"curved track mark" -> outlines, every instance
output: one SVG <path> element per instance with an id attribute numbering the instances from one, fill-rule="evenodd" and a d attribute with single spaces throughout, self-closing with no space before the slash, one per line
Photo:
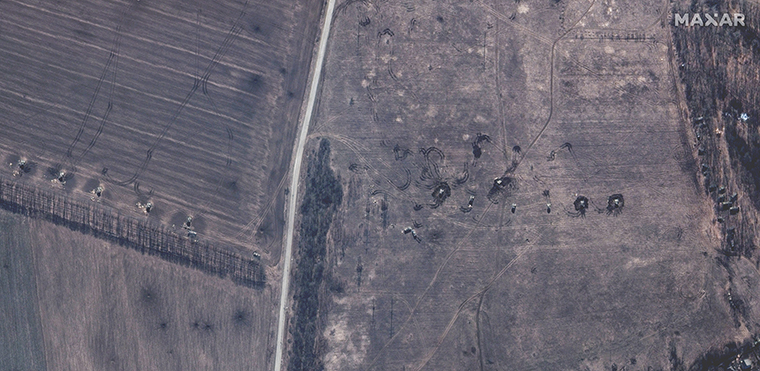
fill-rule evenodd
<path id="1" fill-rule="evenodd" d="M 121 186 L 125 186 L 130 184 L 137 180 L 147 168 L 151 159 L 153 152 L 175 123 L 185 107 L 197 91 L 199 87 L 206 86 L 209 77 L 241 32 L 242 28 L 239 24 L 246 12 L 248 1 L 246 1 L 240 14 L 229 31 L 222 44 L 216 52 L 211 61 L 204 71 L 201 81 L 195 80 L 193 86 L 182 101 L 177 109 L 159 135 L 154 141 L 148 151 L 145 159 L 135 172 L 129 179 L 121 181 L 117 181 L 111 178 L 107 173 L 105 178 L 110 182 Z"/>

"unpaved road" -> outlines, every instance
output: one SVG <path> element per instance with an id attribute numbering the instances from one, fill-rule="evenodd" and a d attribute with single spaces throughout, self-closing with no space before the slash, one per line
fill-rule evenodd
<path id="1" fill-rule="evenodd" d="M 278 324 L 274 371 L 282 371 L 282 358 L 284 347 L 285 332 L 287 320 L 286 309 L 288 305 L 291 261 L 296 209 L 298 198 L 298 187 L 304 149 L 308 131 L 314 108 L 314 103 L 318 93 L 319 85 L 328 38 L 330 32 L 335 0 L 328 0 L 327 5 L 324 24 L 319 41 L 319 46 L 317 58 L 312 75 L 311 87 L 308 94 L 308 102 L 297 143 L 293 165 L 288 206 L 286 244 L 285 242 L 284 251 L 280 304 L 278 319 Z"/>

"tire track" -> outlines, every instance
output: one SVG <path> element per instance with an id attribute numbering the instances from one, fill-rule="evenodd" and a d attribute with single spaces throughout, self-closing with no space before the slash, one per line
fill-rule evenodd
<path id="1" fill-rule="evenodd" d="M 365 370 L 369 370 L 373 369 L 374 365 L 380 357 L 382 352 L 395 340 L 406 326 L 413 318 L 422 301 L 437 280 L 442 271 L 451 259 L 455 253 L 457 253 L 463 244 L 477 228 L 493 205 L 492 203 L 488 203 L 485 209 L 478 219 L 476 225 L 469 230 L 466 235 L 461 238 L 453 250 L 449 252 L 444 260 L 438 268 L 432 279 L 423 292 L 418 298 L 414 306 L 405 320 L 401 325 L 398 330 L 383 346 L 378 352 L 378 356 L 375 356 Z"/>
<path id="2" fill-rule="evenodd" d="M 194 85 L 201 81 L 202 92 L 204 97 L 208 100 L 212 107 L 213 111 L 218 118 L 222 118 L 223 116 L 208 92 L 208 77 L 202 79 L 200 75 L 199 63 L 200 57 L 200 27 L 201 29 L 200 14 L 201 10 L 199 9 L 197 16 L 196 52 L 196 68 Z M 233 132 L 229 125 L 225 124 L 220 120 L 224 127 L 227 139 L 226 157 L 224 174 L 228 175 L 231 169 L 232 161 L 232 145 L 234 138 Z M 219 177 L 213 194 L 200 209 L 200 211 L 196 216 L 204 216 L 212 203 L 219 195 L 224 177 L 220 176 Z"/>
<path id="3" fill-rule="evenodd" d="M 120 186 L 125 186 L 130 184 L 137 180 L 147 168 L 152 158 L 153 153 L 171 128 L 176 122 L 185 107 L 197 91 L 199 87 L 206 85 L 211 74 L 239 35 L 243 29 L 239 24 L 246 12 L 248 1 L 246 1 L 241 12 L 228 33 L 225 39 L 204 71 L 201 81 L 195 80 L 193 86 L 182 101 L 177 109 L 148 150 L 145 159 L 135 172 L 129 179 L 121 181 L 114 180 L 106 171 L 105 177 L 107 181 Z"/>
<path id="4" fill-rule="evenodd" d="M 426 366 L 438 350 L 458 318 L 462 311 L 469 302 L 478 297 L 481 297 L 481 305 L 484 294 L 492 288 L 494 283 L 516 263 L 518 259 L 535 247 L 535 241 L 524 250 L 519 252 L 483 289 L 469 297 L 460 304 L 456 312 L 449 322 L 443 333 L 439 336 L 439 340 L 435 347 L 419 366 L 415 368 L 415 371 L 419 371 Z"/>
<path id="5" fill-rule="evenodd" d="M 137 2 L 136 2 L 121 14 L 119 20 L 109 56 L 99 78 L 94 92 L 91 98 L 75 138 L 69 146 L 66 152 L 66 157 L 71 159 L 73 150 L 80 140 L 89 119 L 103 83 L 109 71 L 111 65 L 115 59 L 115 64 L 108 105 L 100 124 L 96 136 L 91 140 L 90 144 L 77 159 L 73 163 L 73 168 L 92 147 L 102 131 L 108 116 L 112 108 L 112 98 L 118 66 L 118 61 L 122 32 L 126 17 L 130 10 L 132 10 Z"/>
<path id="6" fill-rule="evenodd" d="M 413 316 L 423 299 L 427 294 L 437 279 L 441 271 L 447 264 L 453 255 L 458 251 L 462 244 L 477 228 L 493 204 L 489 203 L 477 222 L 460 241 L 452 252 L 449 253 L 444 261 L 439 267 L 431 281 L 418 299 L 412 311 L 395 335 L 384 344 L 382 348 L 378 351 L 378 355 L 372 360 L 366 369 L 371 370 L 385 348 L 397 338 L 397 336 Z M 591 4 L 586 10 L 570 28 L 551 43 L 550 62 L 550 112 L 548 117 L 540 132 L 523 152 L 522 156 L 514 166 L 511 171 L 515 171 L 529 150 L 542 135 L 551 121 L 553 112 L 554 58 L 556 44 L 574 28 L 590 11 L 597 0 L 592 0 Z M 457 312 L 445 331 L 447 334 L 460 312 L 463 306 L 473 298 L 481 293 L 476 293 L 461 304 Z M 481 1 L 480 4 L 500 20 L 502 15 L 486 4 Z M 507 265 L 497 277 L 500 277 L 514 262 L 514 261 L 525 253 L 523 252 Z M 524 31 L 543 41 L 546 39 L 542 36 L 532 31 L 524 29 Z M 419 368 L 423 368 L 435 352 L 434 350 Z M 437 350 L 442 341 L 441 339 L 435 349 Z M 486 287 L 489 289 L 493 281 Z"/>
<path id="7" fill-rule="evenodd" d="M 554 64 L 556 48 L 557 43 L 563 39 L 568 34 L 575 29 L 577 25 L 590 11 L 596 3 L 596 0 L 592 0 L 592 2 L 583 14 L 563 33 L 551 43 L 549 73 L 550 71 L 549 84 L 549 114 L 544 124 L 539 132 L 527 147 L 522 151 L 522 155 L 514 165 L 512 171 L 516 171 L 519 166 L 526 157 L 527 154 L 544 133 L 551 122 L 554 111 L 554 81 L 555 77 L 554 68 Z"/>
<path id="8" fill-rule="evenodd" d="M 271 197 L 269 201 L 265 207 L 256 218 L 253 219 L 243 227 L 240 230 L 234 237 L 236 239 L 240 238 L 249 231 L 253 232 L 251 238 L 246 239 L 246 241 L 250 241 L 253 237 L 268 213 L 271 209 L 277 197 Z M 285 184 L 287 179 L 287 175 L 284 175 L 281 180 L 276 189 L 275 193 L 279 193 Z"/>
<path id="9" fill-rule="evenodd" d="M 419 371 L 426 366 L 438 350 L 456 321 L 465 305 L 474 299 L 480 296 L 480 302 L 478 306 L 478 313 L 482 304 L 484 294 L 493 287 L 494 282 L 500 278 L 520 257 L 532 249 L 535 245 L 531 244 L 527 249 L 522 251 L 513 259 L 480 291 L 469 297 L 460 304 L 456 312 L 448 324 L 443 333 L 439 336 L 439 340 L 434 349 L 422 362 L 415 370 Z M 552 117 L 554 100 L 553 95 L 553 90 L 554 68 L 553 68 L 556 43 L 573 30 L 578 23 L 587 15 L 595 3 L 595 0 L 583 14 L 570 28 L 552 43 L 550 77 L 550 112 L 546 122 L 539 133 L 524 152 L 522 157 L 515 167 L 525 158 L 525 154 L 535 143 L 540 138 L 550 122 Z M 643 28 L 645 30 L 655 26 L 668 13 L 664 12 L 664 14 L 657 18 L 653 23 L 648 26 Z M 667 329 L 655 330 L 646 337 L 651 337 L 661 333 L 667 330 Z M 479 361 L 482 369 L 482 354 L 479 353 Z M 684 323 L 687 318 L 680 318 L 679 323 Z M 392 339 L 382 348 L 384 349 L 393 339 Z M 420 299 L 425 295 L 427 289 Z M 667 1 L 664 6 L 667 8 Z M 479 334 L 478 335 L 478 341 L 480 341 Z"/>
<path id="10" fill-rule="evenodd" d="M 115 60 L 108 99 L 107 108 L 101 119 L 98 129 L 88 145 L 74 162 L 73 168 L 76 168 L 79 163 L 89 152 L 94 147 L 104 128 L 113 107 L 113 99 L 117 76 L 120 52 L 122 33 L 122 23 L 117 28 L 117 32 L 115 46 L 115 50 L 109 55 L 109 59 L 115 55 Z M 126 16 L 127 12 L 122 16 Z M 81 127 L 80 129 L 80 135 L 81 133 Z"/>
<path id="11" fill-rule="evenodd" d="M 351 138 L 338 134 L 323 132 L 316 133 L 316 132 L 310 135 L 310 137 L 317 137 L 315 136 L 328 137 L 334 139 L 340 142 L 350 150 L 356 154 L 362 164 L 369 170 L 373 172 L 387 183 L 413 203 L 416 203 L 413 196 L 409 192 L 403 185 L 400 187 L 394 183 L 392 179 L 382 173 L 368 161 L 362 153 L 362 150 L 368 151 L 367 148 Z M 393 196 L 396 197 L 401 198 L 403 197 Z"/>

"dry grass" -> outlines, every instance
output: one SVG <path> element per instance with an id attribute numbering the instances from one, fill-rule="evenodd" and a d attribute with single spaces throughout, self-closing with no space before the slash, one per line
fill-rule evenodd
<path id="1" fill-rule="evenodd" d="M 668 53 L 670 30 L 661 24 L 667 3 L 617 4 L 602 1 L 493 3 L 480 2 L 353 3 L 338 15 L 329 52 L 319 116 L 311 136 L 331 139 L 335 168 L 341 173 L 346 197 L 331 232 L 333 275 L 348 283 L 344 294 L 334 293 L 325 333 L 331 348 L 324 361 L 329 368 L 374 370 L 499 369 L 554 369 L 669 368 L 671 343 L 687 365 L 712 346 L 748 335 L 748 327 L 736 327 L 726 294 L 727 273 L 714 259 L 720 241 L 712 222 L 711 206 L 696 183 L 690 145 L 683 134 L 687 128 L 678 114 Z M 571 217 L 577 195 L 587 196 L 592 203 L 585 217 Z M 450 196 L 436 208 L 432 192 L 441 181 L 452 186 Z M 623 193 L 626 206 L 608 214 L 608 196 Z M 496 178 L 507 174 L 512 182 L 506 187 L 487 198 Z M 479 132 L 491 138 L 479 144 L 483 153 L 476 160 L 473 145 Z M 455 187 L 467 163 L 468 180 Z M 412 226 L 421 242 L 401 231 Z M 470 196 L 475 196 L 472 210 L 464 213 Z"/>

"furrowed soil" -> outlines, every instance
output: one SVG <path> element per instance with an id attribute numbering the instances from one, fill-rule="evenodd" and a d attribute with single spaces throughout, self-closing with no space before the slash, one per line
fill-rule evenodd
<path id="1" fill-rule="evenodd" d="M 29 220 L 0 210 L 0 299 L 0 362 L 6 370 L 47 370 L 46 366 L 39 307 L 33 251 L 30 243 Z"/>
<path id="2" fill-rule="evenodd" d="M 264 370 L 271 367 L 276 319 L 275 292 L 271 287 L 255 290 L 236 285 L 230 281 L 216 278 L 111 244 L 87 235 L 41 221 L 28 222 L 31 232 L 28 248 L 34 256 L 37 294 L 43 339 L 48 370 L 126 369 L 197 370 L 221 369 Z"/>
<path id="3" fill-rule="evenodd" d="M 105 189 L 98 201 L 125 213 L 145 214 L 136 204 L 153 203 L 148 219 L 181 232 L 188 215 L 194 218 L 191 226 L 201 239 L 216 241 L 257 252 L 277 263 L 283 224 L 285 182 L 318 25 L 321 1 L 229 1 L 166 2 L 122 1 L 104 3 L 93 1 L 70 3 L 12 1 L 4 4 L 0 22 L 4 37 L 0 41 L 3 108 L 0 113 L 0 159 L 4 159 L 8 176 L 17 169 L 19 159 L 27 162 L 21 181 L 52 187 L 82 202 L 90 202 L 98 185 Z M 51 183 L 63 171 L 65 184 Z"/>

